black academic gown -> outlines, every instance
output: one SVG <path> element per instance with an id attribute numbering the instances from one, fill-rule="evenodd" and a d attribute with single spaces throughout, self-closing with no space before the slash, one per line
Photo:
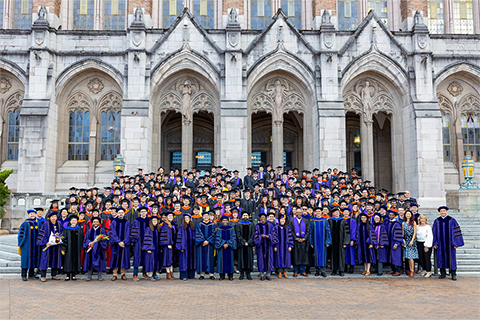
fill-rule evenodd
<path id="1" fill-rule="evenodd" d="M 302 217 L 302 221 L 304 222 L 305 226 L 305 235 L 304 237 L 300 234 L 297 235 L 295 225 L 299 226 L 296 216 L 289 222 L 291 228 L 294 242 L 294 246 L 292 254 L 292 265 L 301 265 L 308 266 L 309 264 L 308 250 L 309 246 L 310 230 L 309 222 Z M 298 238 L 304 238 L 307 239 L 303 242 L 298 242 L 296 239 Z"/>
<path id="2" fill-rule="evenodd" d="M 252 222 L 244 223 L 244 221 L 241 221 L 236 224 L 235 228 L 237 239 L 238 261 L 238 269 L 241 271 L 253 271 L 254 260 L 253 249 L 255 245 L 254 240 L 255 231 L 255 227 Z M 245 246 L 245 243 L 248 243 L 248 246 Z"/>
<path id="3" fill-rule="evenodd" d="M 332 267 L 332 271 L 339 271 L 344 272 L 345 266 L 345 249 L 342 245 L 349 245 L 350 241 L 350 233 L 349 226 L 346 220 L 341 217 L 337 219 L 333 218 L 328 219 L 330 224 L 330 228 L 332 239 L 331 259 Z"/>
<path id="4" fill-rule="evenodd" d="M 247 212 L 251 214 L 252 216 L 256 211 L 256 205 L 255 201 L 251 198 L 248 199 L 248 200 L 244 198 L 244 199 L 241 200 L 241 207 L 243 212 Z"/>
<path id="5" fill-rule="evenodd" d="M 64 272 L 68 273 L 70 272 L 79 273 L 81 269 L 81 252 L 83 248 L 83 228 L 79 227 L 73 230 L 68 227 L 63 230 L 64 239 L 60 249 L 65 252 L 64 259 L 64 265 L 63 263 Z"/>

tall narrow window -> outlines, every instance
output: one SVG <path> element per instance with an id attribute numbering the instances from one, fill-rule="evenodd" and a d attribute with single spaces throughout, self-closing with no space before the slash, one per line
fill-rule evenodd
<path id="1" fill-rule="evenodd" d="M 90 118 L 90 113 L 86 111 L 81 110 L 77 110 L 69 113 L 69 130 L 68 153 L 68 160 L 89 160 L 89 140 Z"/>
<path id="2" fill-rule="evenodd" d="M 472 0 L 455 0 L 454 3 L 454 33 L 457 34 L 473 34 L 474 30 L 473 7 Z"/>
<path id="3" fill-rule="evenodd" d="M 3 28 L 3 24 L 4 8 L 4 0 L 0 0 L 0 28 Z"/>
<path id="4" fill-rule="evenodd" d="M 94 30 L 94 0 L 73 0 L 73 30 Z"/>
<path id="5" fill-rule="evenodd" d="M 126 0 L 105 0 L 104 24 L 104 30 L 125 30 L 125 21 L 126 5 L 125 7 Z"/>
<path id="6" fill-rule="evenodd" d="M 429 1 L 428 9 L 429 17 L 429 27 L 430 33 L 435 34 L 442 34 L 445 32 L 444 19 L 444 5 L 443 0 L 439 1 Z"/>
<path id="7" fill-rule="evenodd" d="M 469 113 L 465 115 L 462 115 L 461 120 L 463 142 L 464 156 L 470 155 L 475 162 L 480 161 L 480 115 Z"/>
<path id="8" fill-rule="evenodd" d="M 367 5 L 367 12 L 368 12 L 373 9 L 378 17 L 388 26 L 388 8 L 387 1 L 381 0 L 368 0 Z"/>
<path id="9" fill-rule="evenodd" d="M 214 29 L 214 0 L 193 0 L 193 14 L 195 18 L 200 24 L 203 28 L 208 29 Z"/>
<path id="10" fill-rule="evenodd" d="M 281 3 L 282 11 L 286 14 L 288 18 L 297 29 L 302 29 L 302 13 L 301 0 L 282 0 Z"/>
<path id="11" fill-rule="evenodd" d="M 344 1 L 342 0 L 337 2 L 338 10 L 338 30 L 355 30 L 358 26 L 358 1 Z"/>
<path id="12" fill-rule="evenodd" d="M 120 145 L 121 123 L 121 111 L 109 110 L 101 113 L 101 160 L 107 160 L 112 161 L 115 159 L 116 155 L 120 153 Z"/>
<path id="13" fill-rule="evenodd" d="M 289 170 L 292 169 L 292 152 L 286 151 L 284 151 L 283 156 L 283 166 L 285 170 Z"/>
<path id="14" fill-rule="evenodd" d="M 271 0 L 251 0 L 251 29 L 263 29 L 271 22 L 272 6 Z"/>
<path id="15" fill-rule="evenodd" d="M 8 127 L 7 148 L 7 160 L 18 160 L 19 142 L 20 115 L 20 109 L 13 110 L 8 113 Z"/>
<path id="16" fill-rule="evenodd" d="M 443 143 L 443 155 L 444 161 L 451 161 L 451 152 L 450 131 L 450 115 L 448 114 L 442 114 L 442 123 Z"/>
<path id="17" fill-rule="evenodd" d="M 199 151 L 201 152 L 197 152 L 195 156 L 195 166 L 200 169 L 203 170 L 207 170 L 211 167 L 212 163 L 212 153 L 207 151 Z"/>
<path id="18" fill-rule="evenodd" d="M 174 152 L 170 152 L 170 169 L 172 169 L 176 167 L 181 167 L 182 161 L 182 152 L 180 151 L 172 151 Z"/>
<path id="19" fill-rule="evenodd" d="M 13 29 L 30 29 L 32 24 L 32 6 L 33 8 L 32 0 L 15 0 L 14 5 L 14 22 Z M 3 2 L 1 6 L 3 7 Z"/>
<path id="20" fill-rule="evenodd" d="M 163 0 L 163 11 L 162 16 L 163 24 L 163 28 L 169 28 L 171 24 L 175 21 L 176 17 L 182 12 L 184 5 L 183 6 L 184 1 L 182 0 Z"/>

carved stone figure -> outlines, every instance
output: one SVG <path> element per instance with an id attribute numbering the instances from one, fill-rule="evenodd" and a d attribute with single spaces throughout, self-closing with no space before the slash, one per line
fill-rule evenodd
<path id="1" fill-rule="evenodd" d="M 45 6 L 41 6 L 38 13 L 38 20 L 44 20 L 46 19 L 47 11 L 47 10 Z"/>
<path id="2" fill-rule="evenodd" d="M 135 11 L 134 17 L 134 21 L 138 21 L 138 22 L 143 20 L 143 12 L 141 8 L 139 7 L 137 7 Z"/>
<path id="3" fill-rule="evenodd" d="M 185 80 L 185 81 L 182 88 L 182 96 L 183 94 L 182 103 L 182 114 L 184 123 L 187 124 L 187 125 L 191 123 L 191 97 L 192 91 L 191 84 L 189 80 Z"/>
<path id="4" fill-rule="evenodd" d="M 232 8 L 230 11 L 228 18 L 228 23 L 238 23 L 238 14 L 235 8 Z"/>
<path id="5" fill-rule="evenodd" d="M 283 103 L 285 91 L 286 89 L 284 88 L 279 80 L 276 80 L 274 86 L 268 90 L 268 94 L 271 96 L 274 101 L 274 107 L 272 111 L 272 120 L 275 122 L 283 122 Z"/>
<path id="6" fill-rule="evenodd" d="M 365 86 L 361 91 L 361 97 L 363 105 L 363 115 L 364 119 L 363 119 L 365 123 L 370 123 L 372 122 L 373 110 L 372 95 L 373 96 L 375 90 L 373 87 L 369 86 L 369 81 L 365 81 Z"/>

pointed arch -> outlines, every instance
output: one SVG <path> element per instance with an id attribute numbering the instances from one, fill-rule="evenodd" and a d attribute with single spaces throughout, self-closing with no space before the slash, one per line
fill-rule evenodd
<path id="1" fill-rule="evenodd" d="M 17 77 L 19 81 L 21 81 L 25 88 L 26 86 L 27 88 L 28 81 L 28 77 L 27 72 L 23 70 L 20 66 L 13 62 L 9 60 L 2 57 L 0 57 L 0 69 L 3 69 L 11 73 Z"/>

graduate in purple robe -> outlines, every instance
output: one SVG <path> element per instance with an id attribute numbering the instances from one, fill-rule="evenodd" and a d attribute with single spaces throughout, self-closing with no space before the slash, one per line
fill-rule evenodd
<path id="1" fill-rule="evenodd" d="M 142 249 L 145 253 L 145 268 L 144 270 L 147 274 L 149 281 L 155 281 L 159 279 L 156 273 L 157 270 L 161 269 L 160 262 L 161 261 L 160 256 L 159 238 L 160 230 L 159 218 L 156 216 L 152 216 L 150 219 L 149 226 L 145 229 L 144 234 L 144 239 Z"/>
<path id="2" fill-rule="evenodd" d="M 41 281 L 44 282 L 46 281 L 46 273 L 48 268 L 51 267 L 51 276 L 53 280 L 61 280 L 57 277 L 57 273 L 62 266 L 61 250 L 59 245 L 50 245 L 49 240 L 51 234 L 57 234 L 61 236 L 63 232 L 63 227 L 57 220 L 57 211 L 49 211 L 47 214 L 47 220 L 40 229 L 38 234 L 36 243 L 39 247 L 41 254 L 40 259 L 39 268 L 41 272 Z"/>
<path id="3" fill-rule="evenodd" d="M 189 213 L 184 213 L 182 224 L 178 228 L 176 243 L 176 248 L 179 253 L 179 263 L 180 279 L 185 281 L 188 279 L 194 279 L 196 266 L 195 259 L 195 227 L 192 218 Z"/>
<path id="4" fill-rule="evenodd" d="M 198 224 L 195 231 L 196 259 L 196 269 L 198 274 L 200 274 L 199 280 L 202 280 L 209 275 L 211 280 L 215 280 L 214 273 L 214 239 L 216 227 L 216 224 L 210 221 L 212 213 L 208 211 L 202 213 L 202 217 L 203 221 Z"/>
<path id="5" fill-rule="evenodd" d="M 277 238 L 277 242 L 274 246 L 274 266 L 278 275 L 278 279 L 283 277 L 288 278 L 287 273 L 286 274 L 288 268 L 291 268 L 291 252 L 294 246 L 292 232 L 290 228 L 287 223 L 288 218 L 284 215 L 278 217 L 279 222 L 275 229 L 276 234 Z"/>
<path id="6" fill-rule="evenodd" d="M 319 207 L 315 207 L 315 216 L 310 221 L 310 237 L 309 241 L 310 245 L 314 252 L 313 257 L 313 266 L 315 266 L 316 270 L 315 276 L 327 277 L 326 273 L 327 257 L 327 248 L 332 245 L 332 241 L 330 229 L 330 225 L 327 219 L 322 217 L 322 209 Z"/>
<path id="7" fill-rule="evenodd" d="M 166 270 L 166 277 L 169 281 L 175 279 L 173 272 L 173 252 L 175 240 L 176 230 L 174 223 L 173 225 L 174 216 L 173 212 L 169 211 L 164 213 L 164 217 L 163 222 L 160 233 L 160 239 L 159 241 L 162 252 L 162 265 Z"/>
<path id="8" fill-rule="evenodd" d="M 149 218 L 147 217 L 148 209 L 147 207 L 139 207 L 139 217 L 134 220 L 131 226 L 130 240 L 133 247 L 133 269 L 133 281 L 139 281 L 138 275 L 139 271 L 139 267 L 142 266 L 143 270 L 142 271 L 144 278 L 148 278 L 145 269 L 145 252 L 142 248 L 144 240 L 145 231 L 149 225 Z"/>
<path id="9" fill-rule="evenodd" d="M 37 211 L 31 209 L 27 211 L 28 218 L 22 223 L 19 229 L 18 236 L 18 245 L 21 257 L 21 275 L 23 281 L 27 281 L 27 275 L 28 273 L 28 278 L 37 279 L 39 278 L 34 275 L 34 270 L 38 265 L 38 257 L 39 259 L 38 248 L 36 242 L 39 230 L 36 218 Z"/>
<path id="10" fill-rule="evenodd" d="M 113 219 L 110 225 L 108 234 L 112 252 L 110 266 L 113 270 L 113 276 L 111 280 L 114 281 L 118 279 L 118 272 L 120 269 L 122 280 L 127 280 L 126 274 L 126 270 L 130 268 L 130 247 L 129 249 L 130 241 L 130 222 L 124 218 L 125 212 L 124 208 L 117 208 L 117 217 Z"/>
<path id="11" fill-rule="evenodd" d="M 267 222 L 267 215 L 264 213 L 260 213 L 259 216 L 260 221 L 255 227 L 255 233 L 254 240 L 256 247 L 258 270 L 261 276 L 260 280 L 271 280 L 271 273 L 274 269 L 274 246 L 277 242 L 277 240 L 275 228 L 272 224 Z"/>
<path id="12" fill-rule="evenodd" d="M 456 269 L 457 271 L 456 256 L 456 249 L 464 245 L 463 236 L 460 227 L 455 219 L 448 215 L 448 207 L 442 206 L 437 209 L 441 216 L 435 220 L 432 228 L 433 236 L 433 246 L 437 251 L 436 258 L 437 256 L 437 265 L 440 269 L 440 278 L 442 279 L 446 277 L 446 268 L 448 268 L 453 281 L 457 280 Z"/>
<path id="13" fill-rule="evenodd" d="M 372 264 L 376 264 L 375 257 L 375 250 L 372 245 L 370 239 L 371 232 L 372 228 L 368 217 L 365 213 L 361 213 L 358 217 L 358 221 L 356 233 L 356 239 L 355 243 L 356 247 L 358 264 L 364 264 L 364 270 L 361 274 L 367 276 L 371 275 L 370 270 Z"/>
<path id="14" fill-rule="evenodd" d="M 377 275 L 380 276 L 383 274 L 383 267 L 384 263 L 388 263 L 388 251 L 387 251 L 389 244 L 389 240 L 387 231 L 384 222 L 381 221 L 381 215 L 374 215 L 374 223 L 371 230 L 370 235 L 370 243 L 375 250 L 375 258 L 377 266 Z"/>
<path id="15" fill-rule="evenodd" d="M 354 268 L 356 264 L 356 252 L 355 243 L 357 239 L 357 224 L 356 220 L 351 217 L 351 211 L 348 207 L 343 209 L 342 208 L 343 213 L 343 217 L 348 224 L 350 232 L 350 242 L 345 249 L 345 264 L 349 266 L 348 271 L 349 275 L 354 273 Z"/>
<path id="16" fill-rule="evenodd" d="M 399 221 L 395 219 L 396 215 L 396 212 L 392 210 L 389 210 L 388 213 L 389 218 L 384 223 L 389 240 L 389 243 L 387 247 L 387 260 L 390 264 L 392 270 L 388 273 L 394 276 L 400 276 L 400 267 L 402 264 L 402 254 L 403 234 L 402 227 Z"/>
<path id="17" fill-rule="evenodd" d="M 225 216 L 221 216 L 221 221 L 222 225 L 218 227 L 215 232 L 215 239 L 214 237 L 215 249 L 218 249 L 217 256 L 217 271 L 220 275 L 219 280 L 225 280 L 225 274 L 228 274 L 229 281 L 233 281 L 234 265 L 234 251 L 237 247 L 235 228 L 229 224 L 229 217 Z"/>
<path id="18" fill-rule="evenodd" d="M 108 247 L 108 241 L 104 240 L 96 242 L 93 241 L 100 235 L 107 236 L 106 232 L 104 228 L 100 227 L 101 221 L 100 217 L 92 217 L 90 221 L 92 224 L 92 228 L 88 229 L 86 233 L 84 238 L 83 247 L 85 251 L 85 255 L 83 269 L 87 273 L 87 277 L 86 281 L 91 281 L 93 272 L 95 269 L 97 272 L 99 281 L 103 280 L 102 276 L 102 272 L 106 272 L 106 251 Z M 90 251 L 88 251 L 88 247 L 92 247 Z"/>

